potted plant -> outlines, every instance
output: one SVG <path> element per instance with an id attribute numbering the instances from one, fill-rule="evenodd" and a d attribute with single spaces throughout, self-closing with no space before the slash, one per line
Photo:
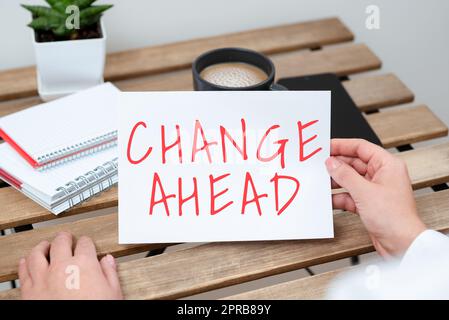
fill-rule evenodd
<path id="1" fill-rule="evenodd" d="M 37 69 L 37 82 L 39 94 L 44 101 L 81 90 L 104 82 L 103 78 L 106 50 L 106 33 L 101 19 L 103 12 L 109 9 L 113 5 L 92 5 L 97 0 L 45 0 L 49 6 L 21 5 L 32 13 L 32 21 L 28 26 L 33 29 L 33 38 Z"/>

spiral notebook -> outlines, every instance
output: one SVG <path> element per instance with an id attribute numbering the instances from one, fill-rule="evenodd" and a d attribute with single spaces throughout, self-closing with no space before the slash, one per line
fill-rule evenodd
<path id="1" fill-rule="evenodd" d="M 116 145 L 117 141 L 117 95 L 119 91 L 112 83 L 106 83 L 63 98 L 46 103 L 0 118 L 0 137 L 14 148 L 33 168 L 42 169 L 53 167 L 58 165 Z"/>
<path id="2" fill-rule="evenodd" d="M 56 167 L 50 170 L 38 171 L 32 168 L 11 146 L 3 142 L 0 146 L 0 178 L 54 214 L 58 214 L 90 198 L 117 183 L 118 179 L 118 171 L 117 146 L 113 147 L 82 157 L 76 161 L 72 161 Z"/>

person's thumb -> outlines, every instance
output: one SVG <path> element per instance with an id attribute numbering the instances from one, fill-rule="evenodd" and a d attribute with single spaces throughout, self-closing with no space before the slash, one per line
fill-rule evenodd
<path id="1" fill-rule="evenodd" d="M 117 270 L 117 266 L 114 258 L 112 255 L 108 254 L 101 259 L 100 264 L 103 272 L 108 281 L 112 288 L 117 289 L 115 290 L 120 290 L 120 284 L 118 275 Z"/>
<path id="2" fill-rule="evenodd" d="M 356 197 L 366 191 L 369 186 L 369 182 L 363 177 L 353 168 L 344 162 L 334 157 L 331 157 L 326 160 L 326 166 L 329 173 L 333 180 L 339 185 L 343 188 L 347 190 L 352 197 Z"/>

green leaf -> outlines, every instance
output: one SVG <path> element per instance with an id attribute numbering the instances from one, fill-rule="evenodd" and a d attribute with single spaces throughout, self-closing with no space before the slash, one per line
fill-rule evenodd
<path id="1" fill-rule="evenodd" d="M 53 16 L 49 15 L 47 16 L 43 16 L 35 18 L 28 26 L 34 29 L 35 30 L 52 30 L 62 25 L 65 26 L 65 17 L 59 15 L 57 16 Z"/>
<path id="2" fill-rule="evenodd" d="M 52 13 L 52 9 L 48 7 L 42 6 L 26 5 L 22 4 L 21 6 L 32 13 L 33 15 L 37 17 L 42 16 L 47 16 L 51 14 Z"/>
<path id="3" fill-rule="evenodd" d="M 80 19 L 80 25 L 81 29 L 95 24 L 99 21 L 102 15 L 101 12 L 100 14 L 83 19 Z"/>
<path id="4" fill-rule="evenodd" d="M 62 2 L 59 0 L 45 0 L 50 7 L 53 7 L 57 4 Z"/>
<path id="5" fill-rule="evenodd" d="M 80 20 L 81 20 L 97 16 L 107 10 L 114 6 L 112 5 L 101 5 L 97 6 L 92 6 L 81 11 L 80 12 Z"/>
<path id="6" fill-rule="evenodd" d="M 51 26 L 47 17 L 39 17 L 35 19 L 30 23 L 27 25 L 35 30 L 39 30 L 46 31 L 51 30 Z"/>
<path id="7" fill-rule="evenodd" d="M 66 8 L 71 5 L 73 5 L 78 6 L 80 10 L 90 7 L 93 3 L 97 1 L 98 0 L 45 0 L 51 7 L 62 13 L 66 13 Z"/>
<path id="8" fill-rule="evenodd" d="M 22 5 L 23 7 L 32 13 L 33 17 L 33 18 L 42 17 L 47 17 L 53 20 L 61 20 L 65 18 L 65 15 L 64 15 L 53 9 L 48 7 L 38 6 L 32 6 Z"/>
<path id="9" fill-rule="evenodd" d="M 68 0 L 45 0 L 52 8 L 60 13 L 65 14 L 66 7 L 70 4 L 70 1 Z"/>

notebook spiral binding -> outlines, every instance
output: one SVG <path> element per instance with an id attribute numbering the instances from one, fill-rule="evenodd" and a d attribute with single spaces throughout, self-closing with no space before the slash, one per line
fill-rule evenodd
<path id="1" fill-rule="evenodd" d="M 69 202 L 69 207 L 72 207 L 113 186 L 115 183 L 112 178 L 117 175 L 118 169 L 118 158 L 114 158 L 113 160 L 107 162 L 91 171 L 90 171 L 83 175 L 78 177 L 72 181 L 56 189 L 57 193 L 56 197 L 62 199 L 55 204 L 57 205 L 63 202 Z"/>
<path id="2" fill-rule="evenodd" d="M 117 130 L 115 130 L 95 138 L 89 139 L 71 146 L 63 148 L 41 156 L 37 156 L 37 162 L 42 165 L 36 169 L 43 170 L 51 168 L 79 158 L 111 147 L 117 145 Z"/>

